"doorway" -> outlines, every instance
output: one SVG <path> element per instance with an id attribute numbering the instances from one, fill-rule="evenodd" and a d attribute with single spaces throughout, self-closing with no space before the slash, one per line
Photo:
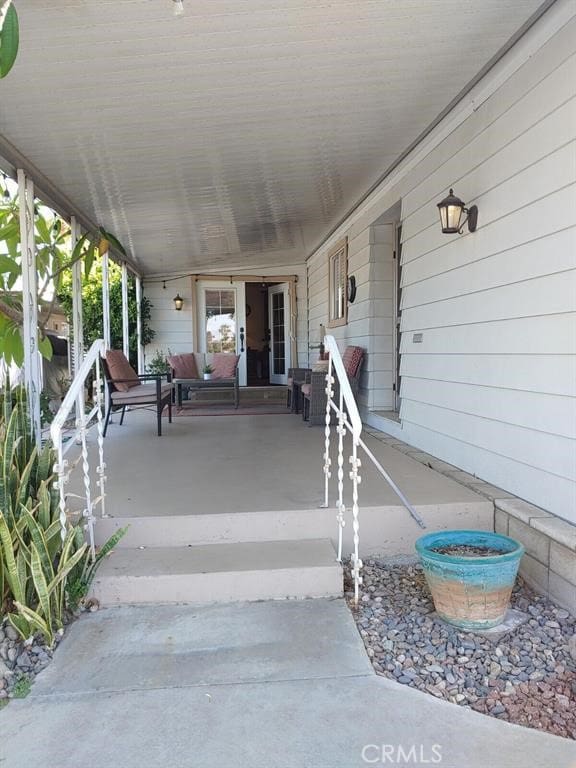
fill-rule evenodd
<path id="1" fill-rule="evenodd" d="M 246 346 L 247 380 L 248 386 L 286 385 L 290 362 L 290 304 L 288 283 L 256 282 L 247 282 L 245 286 L 246 302 Z"/>
<path id="2" fill-rule="evenodd" d="M 286 385 L 292 357 L 292 347 L 295 342 L 291 334 L 292 311 L 291 306 L 291 284 L 287 282 L 276 282 L 269 278 L 244 280 L 239 276 L 222 279 L 203 276 L 196 279 L 198 322 L 198 351 L 206 353 L 223 352 L 234 352 L 239 355 L 239 386 L 255 386 Z"/>
<path id="3" fill-rule="evenodd" d="M 260 283 L 253 282 L 245 284 L 246 302 L 246 334 L 247 382 L 248 386 L 266 386 L 270 384 L 269 361 L 270 338 L 268 320 L 268 300 L 269 284 L 264 282 Z"/>
<path id="4" fill-rule="evenodd" d="M 239 355 L 238 371 L 240 387 L 246 385 L 247 376 L 246 351 L 245 283 L 238 281 L 227 282 L 219 281 L 203 281 L 198 282 L 199 324 L 199 350 L 204 353 L 235 353 Z"/>

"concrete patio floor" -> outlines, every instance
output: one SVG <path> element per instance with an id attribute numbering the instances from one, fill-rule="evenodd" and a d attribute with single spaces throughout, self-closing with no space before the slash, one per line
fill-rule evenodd
<path id="1" fill-rule="evenodd" d="M 175 417 L 171 425 L 164 419 L 162 438 L 156 436 L 154 414 L 144 411 L 129 412 L 122 427 L 117 420 L 110 428 L 105 443 L 108 485 L 108 514 L 115 516 L 149 516 L 316 509 L 323 500 L 323 467 L 324 431 L 322 427 L 307 427 L 298 415 L 268 415 Z M 366 443 L 415 505 L 475 503 L 484 499 L 468 489 L 365 434 Z M 364 456 L 362 460 L 361 506 L 382 506 L 399 504 L 397 497 Z M 333 456 L 333 481 L 335 489 L 336 460 Z M 347 480 L 349 448 L 345 455 Z"/>
<path id="2" fill-rule="evenodd" d="M 253 603 L 204 607 L 185 606 L 123 607 L 86 615 L 70 628 L 50 667 L 38 678 L 27 700 L 14 700 L 0 715 L 0 766 L 7 768 L 36 765 L 64 768 L 276 768 L 354 768 L 371 764 L 407 764 L 398 750 L 412 755 L 409 764 L 437 763 L 446 768 L 524 768 L 528 765 L 567 768 L 576 764 L 576 747 L 573 742 L 501 722 L 417 692 L 374 674 L 351 616 L 343 600 Z"/>

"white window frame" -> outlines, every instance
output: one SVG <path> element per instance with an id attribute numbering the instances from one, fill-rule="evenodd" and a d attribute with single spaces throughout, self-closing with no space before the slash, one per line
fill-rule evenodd
<path id="1" fill-rule="evenodd" d="M 345 325 L 347 324 L 347 283 L 348 241 L 346 237 L 337 243 L 328 253 L 329 295 L 329 312 L 328 327 L 332 328 Z"/>

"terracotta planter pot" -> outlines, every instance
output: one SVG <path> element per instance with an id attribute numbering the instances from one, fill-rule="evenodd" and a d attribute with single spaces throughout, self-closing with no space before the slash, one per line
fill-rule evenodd
<path id="1" fill-rule="evenodd" d="M 492 628 L 504 620 L 524 548 L 520 543 L 504 535 L 481 531 L 443 531 L 423 536 L 415 543 L 438 615 L 449 623 L 466 630 Z M 467 546 L 479 550 L 486 549 L 488 554 L 471 556 L 438 552 L 437 550 L 453 549 L 463 552 Z"/>

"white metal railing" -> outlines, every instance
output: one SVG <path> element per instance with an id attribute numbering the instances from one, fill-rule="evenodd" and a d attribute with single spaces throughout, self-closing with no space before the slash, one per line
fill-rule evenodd
<path id="1" fill-rule="evenodd" d="M 336 427 L 338 455 L 337 461 L 338 465 L 337 478 L 338 497 L 336 505 L 338 528 L 338 561 L 342 561 L 343 532 L 346 508 L 344 500 L 344 438 L 348 432 L 352 439 L 352 452 L 349 458 L 351 467 L 349 475 L 352 482 L 352 504 L 353 550 L 351 557 L 351 574 L 354 580 L 354 591 L 356 604 L 359 597 L 359 588 L 362 582 L 361 570 L 363 565 L 359 555 L 359 518 L 358 487 L 361 482 L 360 468 L 362 463 L 358 455 L 358 448 L 362 449 L 381 475 L 395 492 L 418 525 L 422 528 L 426 527 L 422 519 L 390 476 L 363 441 L 361 436 L 363 427 L 358 408 L 343 363 L 335 338 L 328 334 L 324 339 L 324 346 L 328 353 L 328 369 L 326 377 L 326 389 L 327 399 L 325 421 L 325 437 L 324 466 L 325 486 L 324 507 L 329 507 L 329 496 L 332 460 L 330 454 L 332 413 L 336 413 L 337 423 Z M 336 379 L 338 383 L 338 404 L 334 400 Z"/>
<path id="2" fill-rule="evenodd" d="M 85 356 L 51 425 L 50 434 L 57 456 L 57 462 L 54 468 L 56 474 L 59 497 L 60 520 L 62 537 L 65 538 L 67 521 L 65 487 L 77 462 L 70 463 L 65 457 L 72 446 L 80 445 L 84 488 L 85 495 L 81 497 L 85 503 L 82 514 L 86 520 L 86 526 L 91 554 L 95 558 L 94 527 L 94 510 L 100 505 L 101 516 L 105 517 L 105 475 L 103 423 L 104 409 L 102 389 L 101 361 L 106 349 L 104 340 L 100 339 L 94 342 Z M 98 476 L 99 496 L 94 498 L 92 490 L 87 439 L 87 432 L 95 419 L 97 430 L 98 456 L 99 463 L 95 470 Z M 94 405 L 87 413 L 85 401 L 85 384 L 94 369 L 95 374 L 94 383 Z M 73 409 L 75 409 L 75 423 L 73 428 L 68 427 Z"/>

